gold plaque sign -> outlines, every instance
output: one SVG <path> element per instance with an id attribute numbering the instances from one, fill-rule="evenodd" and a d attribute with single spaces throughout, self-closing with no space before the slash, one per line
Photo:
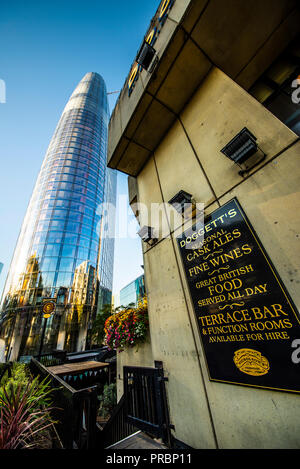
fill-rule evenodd
<path id="1" fill-rule="evenodd" d="M 300 317 L 295 305 L 265 249 L 237 199 L 234 198 L 207 216 L 202 225 L 197 224 L 186 230 L 177 240 L 196 317 L 203 347 L 210 380 L 218 382 L 300 393 Z"/>
<path id="2" fill-rule="evenodd" d="M 244 373 L 253 376 L 262 376 L 268 373 L 270 369 L 269 361 L 259 352 L 251 349 L 242 349 L 235 352 L 234 357 L 234 362 L 237 368 Z"/>
<path id="3" fill-rule="evenodd" d="M 46 299 L 48 300 L 44 300 L 42 309 L 44 316 L 45 319 L 48 319 L 55 311 L 55 307 L 56 305 L 55 300 L 51 299 Z"/>

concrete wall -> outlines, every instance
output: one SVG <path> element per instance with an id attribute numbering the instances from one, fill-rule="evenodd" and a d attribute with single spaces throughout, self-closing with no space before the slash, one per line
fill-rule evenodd
<path id="1" fill-rule="evenodd" d="M 137 178 L 139 201 L 149 206 L 151 202 L 166 202 L 181 189 L 193 194 L 196 201 L 205 203 L 206 215 L 232 198 L 237 197 L 298 308 L 300 304 L 299 282 L 300 226 L 299 216 L 300 202 L 299 140 L 295 134 L 221 71 L 215 68 L 210 73 Z M 146 366 L 153 365 L 153 360 L 162 361 L 169 380 L 167 387 L 171 421 L 175 426 L 174 437 L 195 448 L 299 448 L 300 410 L 298 395 L 219 383 L 209 381 L 201 342 L 183 268 L 175 239 L 177 226 L 168 239 L 161 240 L 152 248 L 145 249 L 144 260 L 150 319 L 151 345 L 141 353 L 123 352 L 119 361 L 119 375 L 123 364 Z M 267 155 L 267 159 L 244 179 L 238 174 L 239 168 L 219 152 L 227 142 L 245 126 L 257 136 L 259 145 Z M 168 225 L 167 213 L 163 213 L 163 223 Z M 143 225 L 143 211 L 139 216 Z"/>

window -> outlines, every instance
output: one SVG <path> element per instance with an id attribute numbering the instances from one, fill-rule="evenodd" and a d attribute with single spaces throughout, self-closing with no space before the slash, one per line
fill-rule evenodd
<path id="1" fill-rule="evenodd" d="M 56 270 L 57 262 L 57 257 L 45 257 L 42 262 L 42 264 L 41 268 L 43 272 L 51 271 L 55 271 Z"/>
<path id="2" fill-rule="evenodd" d="M 70 258 L 61 258 L 59 268 L 60 271 L 66 271 L 71 272 L 73 269 L 74 259 Z"/>
<path id="3" fill-rule="evenodd" d="M 60 272 L 57 277 L 56 286 L 58 287 L 67 286 L 71 285 L 72 277 L 72 273 L 70 272 Z"/>
<path id="4" fill-rule="evenodd" d="M 64 241 L 67 246 L 67 244 L 72 245 L 76 245 L 77 243 L 78 236 L 76 234 L 74 235 L 75 234 L 66 233 Z"/>
<path id="5" fill-rule="evenodd" d="M 45 251 L 45 256 L 52 256 L 54 257 L 59 255 L 60 248 L 60 244 L 47 244 Z"/>
<path id="6" fill-rule="evenodd" d="M 77 247 L 69 245 L 65 245 L 63 246 L 62 255 L 64 257 L 73 257 L 75 256 L 76 248 Z"/>

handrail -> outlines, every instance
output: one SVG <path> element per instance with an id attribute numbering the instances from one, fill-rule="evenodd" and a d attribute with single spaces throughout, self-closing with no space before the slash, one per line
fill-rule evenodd
<path id="1" fill-rule="evenodd" d="M 135 427 L 127 422 L 126 417 L 126 406 L 125 395 L 123 395 L 117 405 L 114 409 L 112 413 L 110 418 L 102 430 L 100 429 L 97 423 L 98 433 L 98 444 L 104 449 L 131 435 L 137 431 Z"/>
<path id="2" fill-rule="evenodd" d="M 47 367 L 52 366 L 60 365 L 66 363 L 67 360 L 66 353 L 51 352 L 53 353 L 41 354 L 43 355 L 32 357 L 35 359 L 40 363 Z"/>
<path id="3" fill-rule="evenodd" d="M 54 373 L 32 357 L 30 364 L 31 371 L 35 376 L 40 375 L 44 378 L 47 377 L 50 379 L 50 384 L 53 389 L 53 394 L 54 408 L 52 412 L 54 420 L 58 421 L 56 428 L 65 449 L 72 449 L 76 447 L 79 449 L 91 449 L 95 448 L 96 440 L 96 421 L 98 404 L 97 391 L 97 386 L 76 390 Z"/>

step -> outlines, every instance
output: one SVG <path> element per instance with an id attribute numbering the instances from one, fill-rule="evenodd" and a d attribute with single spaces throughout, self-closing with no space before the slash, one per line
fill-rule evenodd
<path id="1" fill-rule="evenodd" d="M 168 448 L 158 440 L 153 439 L 149 436 L 142 432 L 138 432 L 113 445 L 106 449 L 114 450 L 123 449 L 135 450 L 133 449 L 152 449 L 154 450 L 161 449 L 163 450 Z"/>

